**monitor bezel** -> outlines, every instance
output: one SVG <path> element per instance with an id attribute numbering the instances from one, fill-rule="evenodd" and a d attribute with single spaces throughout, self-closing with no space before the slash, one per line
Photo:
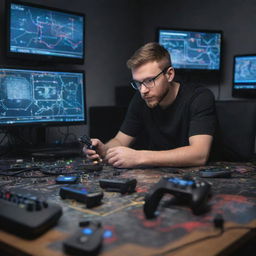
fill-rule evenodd
<path id="1" fill-rule="evenodd" d="M 63 69 L 41 68 L 37 68 L 39 67 L 34 68 L 26 66 L 13 66 L 3 65 L 5 66 L 0 66 L 0 69 L 21 70 L 28 71 L 32 71 L 53 72 L 75 73 L 77 73 L 82 74 L 83 84 L 83 95 L 82 95 L 84 102 L 84 120 L 78 121 L 52 121 L 48 122 L 44 121 L 40 122 L 36 122 L 16 123 L 11 123 L 13 124 L 7 123 L 2 123 L 0 124 L 3 129 L 13 127 L 11 128 L 18 127 L 62 127 L 71 126 L 86 125 L 88 121 L 87 103 L 86 94 L 86 75 L 84 70 L 76 70 L 72 69 L 72 70 Z"/>
<path id="2" fill-rule="evenodd" d="M 5 48 L 6 56 L 9 58 L 17 59 L 35 61 L 52 63 L 51 62 L 57 63 L 80 64 L 84 64 L 85 58 L 85 35 L 86 17 L 84 13 L 70 11 L 68 10 L 57 8 L 46 5 L 42 5 L 24 1 L 14 0 L 6 0 L 5 11 L 5 23 L 6 37 Z M 31 7 L 43 9 L 53 11 L 62 12 L 68 14 L 75 15 L 83 17 L 84 22 L 83 23 L 83 58 L 73 57 L 58 56 L 42 54 L 28 53 L 23 53 L 15 52 L 11 51 L 10 25 L 11 13 L 11 4 L 17 4 Z"/>
<path id="3" fill-rule="evenodd" d="M 174 69 L 182 73 L 182 72 L 205 73 L 214 73 L 218 74 L 221 72 L 222 68 L 222 63 L 223 39 L 223 32 L 222 30 L 202 29 L 198 29 L 174 27 L 157 27 L 156 32 L 155 39 L 156 37 L 156 42 L 158 42 L 159 44 L 160 38 L 160 32 L 161 30 L 180 31 L 190 32 L 209 33 L 216 33 L 220 34 L 220 58 L 219 69 L 214 69 L 188 68 L 182 68 L 174 67 Z"/>
<path id="4" fill-rule="evenodd" d="M 235 61 L 237 57 L 255 57 L 256 60 L 256 53 L 253 54 L 242 54 L 234 55 L 233 57 L 233 61 L 232 78 L 232 95 L 233 97 L 242 98 L 256 98 L 256 89 L 251 89 L 253 90 L 247 89 L 235 89 L 235 87 L 234 87 L 236 83 L 235 82 Z"/>

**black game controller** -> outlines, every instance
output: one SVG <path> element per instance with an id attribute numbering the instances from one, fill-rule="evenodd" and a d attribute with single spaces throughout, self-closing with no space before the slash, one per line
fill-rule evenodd
<path id="1" fill-rule="evenodd" d="M 59 193 L 60 197 L 63 199 L 73 199 L 86 204 L 87 208 L 90 208 L 98 205 L 101 204 L 101 199 L 102 199 L 104 195 L 102 191 L 97 191 L 89 190 L 81 184 L 77 185 L 72 185 L 65 187 L 61 187 Z"/>
<path id="2" fill-rule="evenodd" d="M 199 172 L 200 177 L 207 178 L 230 178 L 232 174 L 232 172 L 228 167 L 224 168 L 218 167 L 213 168 L 201 169 Z"/>
<path id="3" fill-rule="evenodd" d="M 63 245 L 66 252 L 72 255 L 96 255 L 99 251 L 101 247 L 103 242 L 103 238 L 104 230 L 101 225 L 100 223 L 92 223 L 88 222 L 87 226 L 81 228 L 64 242 Z"/>
<path id="4" fill-rule="evenodd" d="M 84 144 L 90 149 L 95 150 L 95 147 L 92 145 L 91 140 L 87 135 L 82 135 L 84 136 L 79 137 L 78 141 Z"/>
<path id="5" fill-rule="evenodd" d="M 106 191 L 115 192 L 119 192 L 122 194 L 135 192 L 137 181 L 136 179 L 125 179 L 117 178 L 115 179 L 100 179 L 99 182 L 101 188 L 106 189 Z"/>
<path id="6" fill-rule="evenodd" d="M 192 179 L 184 179 L 173 177 L 169 177 L 165 178 L 162 178 L 151 190 L 145 197 L 144 212 L 145 215 L 148 219 L 156 217 L 155 212 L 157 208 L 160 201 L 166 192 L 174 195 L 177 199 L 181 199 L 188 204 L 191 208 L 194 214 L 198 214 L 205 211 L 208 199 L 210 195 L 211 190 L 211 186 L 208 182 Z"/>

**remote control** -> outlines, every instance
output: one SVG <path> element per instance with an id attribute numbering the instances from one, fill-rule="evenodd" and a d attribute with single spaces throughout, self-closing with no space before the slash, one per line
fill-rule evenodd
<path id="1" fill-rule="evenodd" d="M 162 178 L 151 190 L 146 196 L 145 198 L 144 211 L 146 218 L 150 219 L 156 217 L 155 212 L 157 208 L 160 201 L 165 193 L 169 193 L 174 195 L 177 199 L 181 199 L 187 203 L 191 208 L 194 214 L 198 214 L 205 210 L 208 198 L 210 197 L 211 187 L 209 183 L 205 181 L 201 181 L 193 179 L 184 179 L 173 177 L 169 177 L 167 178 Z"/>
<path id="2" fill-rule="evenodd" d="M 136 179 L 100 179 L 99 181 L 100 187 L 107 190 L 108 191 L 116 192 L 120 192 L 122 194 L 128 193 L 132 193 L 134 192 L 136 187 L 137 181 Z"/>
<path id="3" fill-rule="evenodd" d="M 55 180 L 57 184 L 74 184 L 78 182 L 78 176 L 65 176 L 62 175 L 58 176 Z"/>
<path id="4" fill-rule="evenodd" d="M 229 169 L 221 168 L 211 168 L 207 169 L 201 169 L 199 172 L 200 177 L 207 178 L 230 178 L 232 173 L 233 172 Z"/>
<path id="5" fill-rule="evenodd" d="M 101 202 L 102 197 L 103 199 L 103 192 L 101 191 L 90 191 L 85 187 L 81 184 L 79 185 L 73 185 L 65 187 L 61 187 L 59 193 L 62 199 L 73 199 L 86 204 L 87 208 L 90 208 L 99 205 Z"/>
<path id="6" fill-rule="evenodd" d="M 78 140 L 80 140 L 78 141 L 86 145 L 87 147 L 88 148 L 93 150 L 96 151 L 96 147 L 92 145 L 91 139 L 86 135 L 81 136 Z M 96 159 L 95 161 L 95 165 L 100 165 L 100 164 L 102 161 L 102 159 L 98 158 L 100 159 Z"/>
<path id="7" fill-rule="evenodd" d="M 40 200 L 34 195 L 22 192 L 17 193 L 12 191 L 0 191 L 0 228 L 23 238 L 30 239 L 34 239 L 41 235 L 57 223 L 62 214 L 62 209 L 59 205 Z"/>
<path id="8" fill-rule="evenodd" d="M 85 135 L 81 136 L 78 140 L 80 142 L 84 144 L 90 149 L 95 150 L 95 147 L 92 145 L 91 140 L 87 135 Z"/>
<path id="9" fill-rule="evenodd" d="M 65 241 L 63 245 L 66 252 L 73 255 L 95 255 L 100 249 L 102 245 L 103 239 L 103 235 L 104 231 L 100 224 L 91 223 L 89 222 L 87 226 L 79 229 L 79 230 Z"/>

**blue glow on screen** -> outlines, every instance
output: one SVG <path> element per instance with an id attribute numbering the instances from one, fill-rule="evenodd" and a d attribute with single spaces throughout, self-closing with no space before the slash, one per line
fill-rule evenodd
<path id="1" fill-rule="evenodd" d="M 85 110 L 84 87 L 84 74 L 81 72 L 61 72 L 14 69 L 0 69 L 0 124 L 8 124 L 45 123 L 58 122 L 58 123 L 77 122 L 85 122 Z"/>
<path id="2" fill-rule="evenodd" d="M 256 56 L 243 56 L 239 57 L 237 56 L 235 57 L 234 68 L 234 82 L 235 84 L 239 84 L 241 85 L 236 88 L 238 88 L 242 86 L 249 89 L 255 88 L 255 85 L 252 84 L 256 84 Z"/>
<path id="3" fill-rule="evenodd" d="M 190 69 L 213 70 L 220 70 L 220 62 L 221 40 L 221 33 L 205 32 L 182 31 L 174 30 L 166 29 L 168 30 L 159 30 L 159 43 L 162 45 L 170 52 L 172 61 L 174 68 L 179 69 Z"/>
<path id="4" fill-rule="evenodd" d="M 62 57 L 84 59 L 84 16 L 58 11 L 54 11 L 49 9 L 33 7 L 27 5 L 11 3 L 10 28 L 10 51 L 14 53 L 31 54 L 37 54 L 41 55 Z"/>

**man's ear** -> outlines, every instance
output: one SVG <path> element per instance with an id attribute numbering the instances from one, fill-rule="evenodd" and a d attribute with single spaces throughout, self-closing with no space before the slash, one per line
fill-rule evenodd
<path id="1" fill-rule="evenodd" d="M 173 80 L 175 75 L 175 71 L 173 67 L 169 67 L 167 71 L 166 70 L 166 74 L 168 77 L 168 82 L 172 82 L 172 80 Z"/>

